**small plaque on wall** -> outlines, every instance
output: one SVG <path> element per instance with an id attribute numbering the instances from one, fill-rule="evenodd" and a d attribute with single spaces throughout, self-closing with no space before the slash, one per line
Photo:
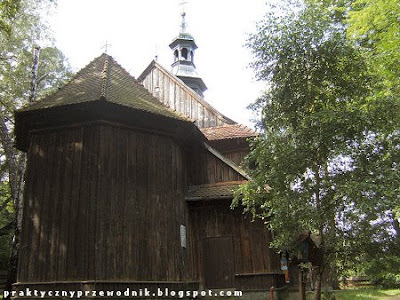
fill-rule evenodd
<path id="1" fill-rule="evenodd" d="M 180 225 L 180 236 L 181 246 L 182 248 L 186 248 L 187 247 L 186 232 L 186 226 L 182 225 Z"/>

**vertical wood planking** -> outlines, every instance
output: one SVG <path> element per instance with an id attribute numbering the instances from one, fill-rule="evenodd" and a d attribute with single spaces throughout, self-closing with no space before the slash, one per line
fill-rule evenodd
<path id="1" fill-rule="evenodd" d="M 197 264 L 196 269 L 200 277 L 204 281 L 204 272 L 202 264 L 204 257 L 201 246 L 204 239 L 230 236 L 234 239 L 233 248 L 235 271 L 236 274 L 276 272 L 276 269 L 268 261 L 275 258 L 278 262 L 277 256 L 269 249 L 268 244 L 270 240 L 270 234 L 266 229 L 262 221 L 258 220 L 254 222 L 243 216 L 241 211 L 237 209 L 232 212 L 229 207 L 229 202 L 216 200 L 207 204 L 192 205 L 190 209 L 190 214 L 192 222 L 191 225 L 194 239 L 193 246 Z"/>
<path id="2" fill-rule="evenodd" d="M 55 133 L 46 132 L 32 136 L 33 145 L 29 153 L 26 207 L 24 218 L 24 232 L 22 238 L 21 262 L 20 275 L 21 281 L 80 280 L 155 280 L 175 281 L 191 277 L 195 272 L 185 270 L 193 260 L 190 249 L 181 249 L 179 231 L 181 223 L 189 228 L 186 204 L 184 199 L 186 186 L 186 171 L 188 167 L 183 160 L 183 149 L 169 137 L 133 131 L 122 127 L 106 125 L 89 125 L 80 128 L 68 129 Z M 188 247 L 192 245 L 191 236 L 188 240 Z"/>
<path id="3" fill-rule="evenodd" d="M 206 184 L 229 181 L 237 181 L 244 180 L 244 177 L 238 173 L 228 165 L 212 154 L 203 148 L 197 149 L 192 148 L 189 154 L 189 165 L 188 170 L 190 170 L 189 177 L 189 184 L 193 185 L 202 184 Z"/>
<path id="4" fill-rule="evenodd" d="M 38 244 L 40 236 L 40 220 L 39 218 L 40 208 L 38 199 L 42 196 L 40 187 L 42 187 L 40 177 L 44 175 L 41 171 L 41 167 L 43 166 L 44 158 L 43 159 L 44 153 L 42 149 L 42 144 L 41 140 L 42 136 L 35 136 L 32 140 L 31 145 L 32 151 L 29 159 L 36 161 L 32 165 L 32 173 L 30 173 L 32 180 L 32 184 L 27 189 L 25 202 L 29 202 L 25 209 L 24 217 L 27 221 L 25 231 L 31 233 L 22 237 L 26 238 L 27 242 L 25 244 L 22 240 L 20 245 L 26 245 L 28 251 L 26 251 L 26 259 L 20 262 L 20 266 L 24 266 L 27 281 L 32 280 L 35 273 L 37 274 L 36 265 L 37 262 Z"/>
<path id="5" fill-rule="evenodd" d="M 74 271 L 72 278 L 78 278 L 81 276 L 85 275 L 86 270 L 84 269 L 85 253 L 82 253 L 85 249 L 84 245 L 87 241 L 87 232 L 85 235 L 86 228 L 84 220 L 86 216 L 86 199 L 81 199 L 79 190 L 81 179 L 82 146 L 82 140 L 83 128 L 79 128 L 71 132 L 71 138 L 68 150 L 72 151 L 72 167 L 71 196 L 72 206 L 71 213 L 74 217 L 74 224 L 71 230 L 74 234 L 73 246 L 74 252 L 74 256 L 68 261 L 68 265 L 74 265 L 73 269 Z"/>
<path id="6" fill-rule="evenodd" d="M 185 85 L 178 79 L 176 77 L 157 67 L 153 67 L 151 71 L 142 80 L 144 87 L 149 90 L 150 93 L 159 98 L 160 102 L 186 116 L 195 120 L 195 123 L 201 128 L 205 127 L 220 126 L 227 123 L 223 118 L 221 118 L 219 113 L 212 108 L 199 96 L 195 92 Z M 155 90 L 156 86 L 160 91 L 156 93 Z"/>
<path id="7" fill-rule="evenodd" d="M 137 138 L 135 134 L 129 134 L 128 137 L 128 144 L 126 150 L 128 154 L 127 169 L 127 180 L 126 184 L 127 192 L 127 203 L 126 207 L 127 211 L 127 230 L 128 232 L 134 228 L 136 228 L 136 221 L 138 212 L 136 208 L 137 198 L 137 193 L 135 187 L 137 183 L 137 176 L 136 172 L 137 164 Z M 138 259 L 135 253 L 137 246 L 136 239 L 136 235 L 134 231 L 126 236 L 126 244 L 127 254 L 129 258 L 126 263 L 127 267 L 126 274 L 127 278 L 137 278 L 137 273 Z"/>
<path id="8" fill-rule="evenodd" d="M 89 127 L 85 128 L 83 142 L 83 151 L 82 155 L 83 159 L 82 168 L 82 177 L 87 179 L 81 181 L 81 199 L 87 199 L 87 215 L 86 220 L 83 220 L 87 227 L 86 231 L 87 233 L 87 242 L 84 248 L 87 252 L 87 257 L 83 260 L 86 270 L 87 278 L 96 279 L 96 268 L 97 264 L 96 257 L 96 250 L 98 246 L 97 235 L 97 192 L 99 185 L 99 181 L 100 177 L 98 172 L 99 164 L 99 158 L 98 154 L 99 144 L 99 134 L 97 129 L 90 125 Z"/>

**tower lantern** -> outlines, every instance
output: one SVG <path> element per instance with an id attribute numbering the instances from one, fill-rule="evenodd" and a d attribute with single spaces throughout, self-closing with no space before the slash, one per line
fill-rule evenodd
<path id="1" fill-rule="evenodd" d="M 173 52 L 172 73 L 182 80 L 189 87 L 202 97 L 204 92 L 207 88 L 205 84 L 198 74 L 196 67 L 194 63 L 194 54 L 196 49 L 198 48 L 192 35 L 186 31 L 187 26 L 186 19 L 186 13 L 183 11 L 181 15 L 182 19 L 181 25 L 181 29 L 179 34 L 172 42 L 169 46 Z"/>

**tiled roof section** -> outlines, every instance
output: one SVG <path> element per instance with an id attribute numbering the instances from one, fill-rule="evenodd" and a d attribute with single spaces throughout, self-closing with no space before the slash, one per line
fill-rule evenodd
<path id="1" fill-rule="evenodd" d="M 188 192 L 186 198 L 188 200 L 215 199 L 228 198 L 233 197 L 234 191 L 242 184 L 247 181 L 231 181 L 229 182 L 223 182 L 212 184 L 194 185 L 189 187 Z"/>
<path id="2" fill-rule="evenodd" d="M 57 91 L 47 97 L 21 109 L 21 111 L 26 111 L 39 110 L 56 107 L 88 102 L 106 101 L 130 108 L 148 112 L 167 117 L 176 119 L 189 121 L 189 119 L 164 106 L 154 97 L 133 77 L 124 69 L 110 56 L 106 54 L 102 54 L 91 62 L 77 73 L 71 80 Z"/>
<path id="3" fill-rule="evenodd" d="M 213 140 L 222 140 L 238 138 L 243 138 L 254 137 L 258 135 L 258 133 L 252 129 L 244 125 L 240 124 L 234 124 L 232 125 L 226 125 L 222 126 L 205 128 L 201 128 L 202 133 L 206 136 L 208 140 L 212 141 Z"/>

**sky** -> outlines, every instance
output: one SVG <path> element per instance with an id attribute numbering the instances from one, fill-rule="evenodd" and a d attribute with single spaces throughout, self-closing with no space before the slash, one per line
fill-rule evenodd
<path id="1" fill-rule="evenodd" d="M 244 46 L 249 33 L 255 33 L 256 24 L 266 13 L 266 0 L 185 0 L 186 4 L 181 5 L 181 0 L 58 0 L 58 7 L 49 22 L 55 36 L 56 45 L 67 57 L 74 71 L 78 71 L 106 50 L 104 46 L 108 43 L 107 53 L 114 57 L 131 75 L 137 78 L 156 56 L 160 64 L 169 69 L 173 59 L 172 52 L 168 46 L 179 33 L 183 6 L 186 13 L 187 32 L 193 35 L 198 46 L 195 55 L 195 63 L 198 71 L 208 88 L 203 98 L 226 116 L 240 123 L 253 127 L 251 120 L 255 116 L 246 107 L 256 100 L 261 94 L 267 84 L 255 81 L 254 74 L 249 65 L 252 59 L 250 50 Z"/>

